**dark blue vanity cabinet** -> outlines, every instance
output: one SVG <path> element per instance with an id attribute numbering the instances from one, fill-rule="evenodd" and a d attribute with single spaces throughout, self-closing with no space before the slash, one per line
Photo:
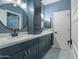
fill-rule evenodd
<path id="1" fill-rule="evenodd" d="M 52 34 L 49 34 L 35 39 L 34 39 L 24 42 L 20 43 L 7 47 L 0 49 L 0 59 L 41 59 L 51 47 L 52 46 L 51 42 L 53 42 L 51 38 L 52 36 Z M 1 58 L 1 56 L 2 56 L 2 57 Z"/>
<path id="2" fill-rule="evenodd" d="M 52 46 L 51 42 L 53 42 L 51 38 L 52 36 L 52 34 L 47 35 L 42 37 L 40 37 L 39 42 L 39 48 L 38 46 L 39 50 L 39 52 L 38 55 L 39 53 L 38 59 L 42 59 L 42 58 L 46 53 Z"/>

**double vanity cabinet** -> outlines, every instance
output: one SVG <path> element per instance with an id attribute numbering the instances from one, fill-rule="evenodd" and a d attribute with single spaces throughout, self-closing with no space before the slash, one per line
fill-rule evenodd
<path id="1" fill-rule="evenodd" d="M 3 48 L 0 49 L 0 59 L 42 59 L 42 58 L 46 53 L 52 46 L 53 42 L 53 34 L 51 33 L 49 34 L 48 34 L 41 36 L 37 38 L 36 38 L 23 42 L 13 45 Z"/>

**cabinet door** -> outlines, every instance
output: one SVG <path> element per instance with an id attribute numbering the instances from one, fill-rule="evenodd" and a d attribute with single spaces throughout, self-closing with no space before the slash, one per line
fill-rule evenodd
<path id="1" fill-rule="evenodd" d="M 35 44 L 33 45 L 28 48 L 30 55 L 30 59 L 37 59 L 37 46 L 38 48 L 37 44 Z"/>
<path id="2" fill-rule="evenodd" d="M 26 48 L 26 50 L 24 52 L 25 56 L 24 54 L 24 59 L 37 59 L 38 46 L 38 40 L 36 39 L 34 39 L 33 43 L 32 41 L 33 44 Z"/>
<path id="3" fill-rule="evenodd" d="M 1 59 L 23 59 L 23 53 L 21 52 L 17 53 L 16 53 L 8 57 L 4 57 L 0 58 Z"/>
<path id="4" fill-rule="evenodd" d="M 24 52 L 23 59 L 30 59 L 30 50 L 26 49 L 28 50 L 24 50 Z"/>
<path id="5" fill-rule="evenodd" d="M 52 44 L 51 43 L 52 39 L 51 41 L 51 35 L 48 35 L 47 38 L 47 49 L 49 49 L 50 48 Z"/>
<path id="6" fill-rule="evenodd" d="M 9 59 L 23 59 L 24 58 L 24 54 L 22 50 L 21 52 L 17 53 L 16 53 L 8 58 Z"/>
<path id="7" fill-rule="evenodd" d="M 40 50 L 39 48 L 40 52 L 46 47 L 46 38 L 45 37 L 41 37 L 39 40 L 39 46 Z"/>
<path id="8" fill-rule="evenodd" d="M 47 37 L 46 39 L 44 35 L 43 38 L 42 36 L 39 40 L 39 59 L 43 58 L 41 57 L 45 54 L 47 47 L 46 49 L 47 43 L 47 39 L 46 41 Z"/>

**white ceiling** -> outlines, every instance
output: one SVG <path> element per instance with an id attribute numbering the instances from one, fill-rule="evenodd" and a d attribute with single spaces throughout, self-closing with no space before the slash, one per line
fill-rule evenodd
<path id="1" fill-rule="evenodd" d="M 60 1 L 61 0 L 42 0 L 42 2 L 45 6 L 46 5 L 53 3 Z"/>

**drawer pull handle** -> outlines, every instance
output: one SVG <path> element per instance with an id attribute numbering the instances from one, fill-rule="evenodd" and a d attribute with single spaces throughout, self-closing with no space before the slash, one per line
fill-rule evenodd
<path id="1" fill-rule="evenodd" d="M 29 49 L 27 50 L 29 55 L 31 54 Z"/>
<path id="2" fill-rule="evenodd" d="M 26 57 L 28 53 L 27 52 L 26 50 L 25 53 Z"/>
<path id="3" fill-rule="evenodd" d="M 30 55 L 30 51 L 29 48 L 26 52 L 25 50 L 25 55 L 28 56 L 26 55 Z"/>

